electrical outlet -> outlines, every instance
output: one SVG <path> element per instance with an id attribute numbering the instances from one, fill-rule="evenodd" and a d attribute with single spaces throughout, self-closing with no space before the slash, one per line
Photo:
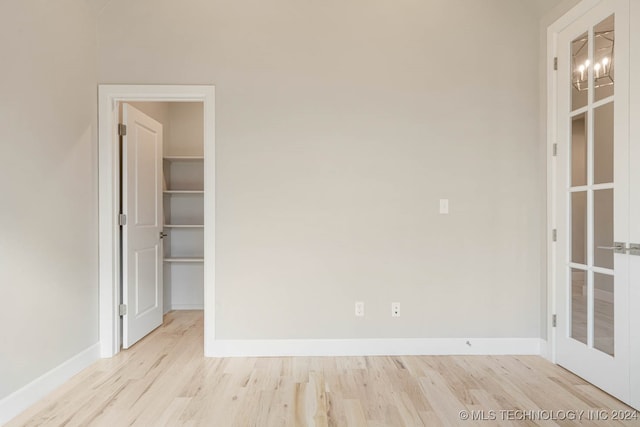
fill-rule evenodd
<path id="1" fill-rule="evenodd" d="M 358 317 L 363 317 L 364 315 L 364 302 L 358 301 L 356 302 L 355 303 L 355 316 Z"/>
<path id="2" fill-rule="evenodd" d="M 393 302 L 391 305 L 391 313 L 392 317 L 400 317 L 400 303 L 398 302 Z"/>

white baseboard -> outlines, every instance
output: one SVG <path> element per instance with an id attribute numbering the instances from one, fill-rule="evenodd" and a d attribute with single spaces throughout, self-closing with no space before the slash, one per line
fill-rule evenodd
<path id="1" fill-rule="evenodd" d="M 551 361 L 551 348 L 549 343 L 548 340 L 542 339 L 540 339 L 540 355 L 544 358 L 550 361 Z"/>
<path id="2" fill-rule="evenodd" d="M 100 358 L 100 344 L 97 343 L 74 356 L 13 393 L 0 400 L 0 425 L 3 425 L 40 400 L 75 375 L 96 361 Z"/>
<path id="3" fill-rule="evenodd" d="M 171 306 L 171 310 L 202 310 L 204 309 L 204 305 L 202 304 L 172 304 Z"/>
<path id="4" fill-rule="evenodd" d="M 404 355 L 541 355 L 541 338 L 428 338 L 426 339 L 347 339 L 307 340 L 215 340 L 207 352 L 207 357 L 266 357 L 289 356 L 349 356 Z"/>

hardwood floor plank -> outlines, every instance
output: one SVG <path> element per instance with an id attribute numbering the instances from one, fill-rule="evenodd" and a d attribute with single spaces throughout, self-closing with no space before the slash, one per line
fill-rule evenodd
<path id="1" fill-rule="evenodd" d="M 525 420 L 518 421 L 500 418 L 500 411 L 605 410 L 630 408 L 569 372 L 537 356 L 445 356 L 203 358 L 203 316 L 201 311 L 169 312 L 162 326 L 131 348 L 110 359 L 100 360 L 10 422 L 7 426 L 99 426 L 111 427 L 130 426 L 310 426 L 489 426 L 578 426 L 640 426 L 640 421 L 619 422 L 586 420 L 581 421 Z M 472 410 L 477 418 L 462 422 L 459 412 Z M 495 414 L 498 419 L 481 421 L 477 416 Z"/>
<path id="2" fill-rule="evenodd" d="M 346 419 L 346 425 L 353 426 L 364 426 L 368 424 L 365 414 L 362 408 L 361 403 L 359 399 L 345 399 L 344 403 Z"/>

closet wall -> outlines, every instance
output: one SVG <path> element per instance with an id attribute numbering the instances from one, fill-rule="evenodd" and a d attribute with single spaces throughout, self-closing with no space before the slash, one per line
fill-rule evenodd
<path id="1" fill-rule="evenodd" d="M 164 311 L 188 309 L 203 309 L 204 301 L 203 291 L 204 277 L 204 211 L 203 206 L 204 190 L 203 167 L 203 109 L 201 103 L 167 102 L 132 102 L 131 105 L 163 124 L 163 170 L 164 174 L 163 199 L 165 224 L 164 231 L 167 235 L 164 240 Z"/>

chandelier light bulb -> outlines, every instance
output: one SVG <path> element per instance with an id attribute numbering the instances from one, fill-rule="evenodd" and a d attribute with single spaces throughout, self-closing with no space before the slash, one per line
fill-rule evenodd
<path id="1" fill-rule="evenodd" d="M 590 64 L 590 60 L 588 58 L 585 62 L 585 67 L 588 68 Z"/>
<path id="2" fill-rule="evenodd" d="M 580 81 L 583 81 L 584 79 L 584 75 L 585 67 L 584 65 L 580 65 L 579 69 L 578 69 L 580 73 Z"/>
<path id="3" fill-rule="evenodd" d="M 596 78 L 599 78 L 600 76 L 600 71 L 601 67 L 600 63 L 597 63 L 594 65 L 594 69 L 596 73 Z"/>

